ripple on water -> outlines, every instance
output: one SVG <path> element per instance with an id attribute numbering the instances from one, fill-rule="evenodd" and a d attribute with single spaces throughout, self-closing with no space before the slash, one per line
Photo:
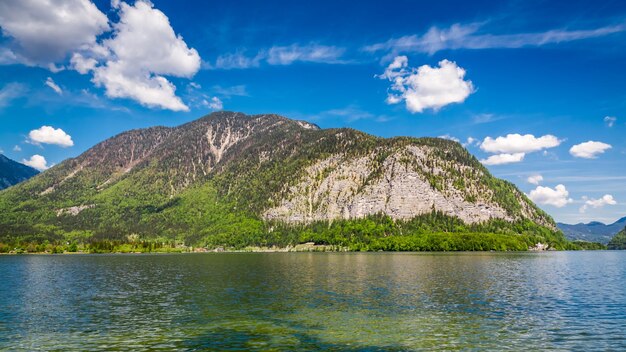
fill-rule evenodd
<path id="1" fill-rule="evenodd" d="M 599 251 L 593 252 L 520 253 L 347 253 L 315 253 L 144 255 L 0 256 L 0 349 L 13 350 L 196 350 L 289 349 L 316 350 L 322 348 L 341 350 L 499 349 L 626 350 L 626 252 Z"/>

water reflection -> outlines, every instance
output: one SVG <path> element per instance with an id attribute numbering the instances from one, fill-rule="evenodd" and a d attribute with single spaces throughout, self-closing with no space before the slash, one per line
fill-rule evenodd
<path id="1" fill-rule="evenodd" d="M 447 349 L 626 349 L 626 294 L 623 283 L 626 278 L 626 252 L 560 252 L 556 253 L 438 253 L 309 253 L 148 255 L 0 256 L 0 350 L 115 350 L 290 349 L 378 350 Z"/>

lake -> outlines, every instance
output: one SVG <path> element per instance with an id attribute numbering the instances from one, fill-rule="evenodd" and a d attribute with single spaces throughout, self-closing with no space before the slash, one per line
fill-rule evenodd
<path id="1" fill-rule="evenodd" d="M 133 255 L 45 255 L 0 256 L 0 349 L 5 350 L 180 350 L 313 350 L 326 349 L 352 351 L 443 349 L 536 350 L 626 350 L 626 251 L 499 253 L 217 253 Z"/>

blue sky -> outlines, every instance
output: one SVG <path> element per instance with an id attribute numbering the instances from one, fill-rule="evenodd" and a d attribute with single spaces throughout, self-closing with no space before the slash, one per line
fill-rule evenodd
<path id="1" fill-rule="evenodd" d="M 322 127 L 353 127 L 378 136 L 442 136 L 459 140 L 497 176 L 511 180 L 559 222 L 597 221 L 610 222 L 626 215 L 626 48 L 626 4 L 621 1 L 449 1 L 427 2 L 405 1 L 314 2 L 274 1 L 255 2 L 171 1 L 120 1 L 60 0 L 52 4 L 42 0 L 6 0 L 0 3 L 0 120 L 0 149 L 9 157 L 43 168 L 59 163 L 124 130 L 159 125 L 175 126 L 220 109 L 250 113 L 276 113 L 313 122 Z"/>

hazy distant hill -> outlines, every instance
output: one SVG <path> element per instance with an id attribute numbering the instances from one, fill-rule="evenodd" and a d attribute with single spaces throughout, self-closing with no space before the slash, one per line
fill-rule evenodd
<path id="1" fill-rule="evenodd" d="M 12 160 L 1 154 L 0 155 L 0 190 L 4 189 L 11 186 L 24 181 L 39 173 L 37 170 L 33 168 L 17 162 Z"/>
<path id="2" fill-rule="evenodd" d="M 593 242 L 598 242 L 606 244 L 610 241 L 612 237 L 626 226 L 626 216 L 613 223 L 608 225 L 600 222 L 591 222 L 586 224 L 582 223 L 572 225 L 568 224 L 560 223 L 557 224 L 559 228 L 569 240 L 583 240 Z"/>
<path id="3" fill-rule="evenodd" d="M 275 115 L 247 115 L 230 112 L 218 112 L 175 128 L 159 127 L 128 131 L 100 143 L 76 158 L 68 159 L 25 183 L 0 193 L 0 242 L 17 238 L 55 241 L 123 240 L 129 237 L 170 239 L 203 246 L 285 245 L 306 241 L 343 244 L 398 235 L 439 232 L 444 233 L 465 232 L 537 236 L 527 238 L 529 242 L 562 239 L 554 221 L 511 183 L 493 177 L 481 163 L 457 142 L 436 138 L 380 138 L 351 129 L 322 129 L 312 124 Z M 406 245 L 396 249 L 416 248 Z"/>

